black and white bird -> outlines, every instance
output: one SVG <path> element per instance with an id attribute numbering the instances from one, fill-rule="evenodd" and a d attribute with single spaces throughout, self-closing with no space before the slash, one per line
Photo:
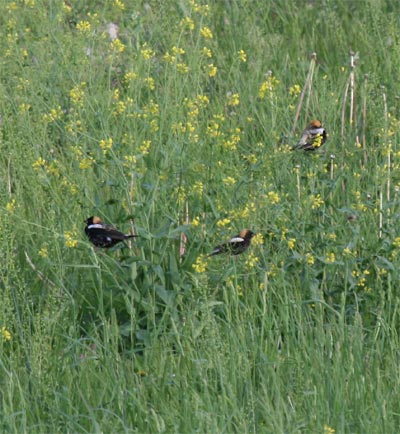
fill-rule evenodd
<path id="1" fill-rule="evenodd" d="M 248 229 L 243 229 L 239 234 L 231 238 L 225 243 L 216 246 L 213 250 L 208 256 L 212 256 L 220 254 L 225 253 L 236 255 L 243 253 L 250 245 L 252 237 L 256 235 L 250 230 Z"/>
<path id="2" fill-rule="evenodd" d="M 113 246 L 130 238 L 136 237 L 136 235 L 122 233 L 113 226 L 112 225 L 103 223 L 101 219 L 97 216 L 93 216 L 88 218 L 85 222 L 86 223 L 85 232 L 92 243 L 97 247 L 108 248 Z"/>
<path id="3" fill-rule="evenodd" d="M 325 129 L 319 120 L 312 120 L 302 133 L 301 137 L 299 141 L 292 149 L 301 149 L 307 151 L 313 151 L 319 149 L 325 142 L 327 138 L 327 134 Z"/>

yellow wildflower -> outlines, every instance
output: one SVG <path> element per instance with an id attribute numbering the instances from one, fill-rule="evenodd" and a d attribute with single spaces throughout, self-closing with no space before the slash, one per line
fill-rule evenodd
<path id="1" fill-rule="evenodd" d="M 203 193 L 204 187 L 203 183 L 200 181 L 196 181 L 193 186 L 193 192 L 194 192 L 201 195 Z"/>
<path id="2" fill-rule="evenodd" d="M 335 429 L 334 429 L 329 426 L 325 424 L 324 427 L 324 429 L 323 434 L 333 434 L 335 433 Z"/>
<path id="3" fill-rule="evenodd" d="M 178 63 L 176 66 L 177 71 L 182 74 L 187 74 L 189 71 L 189 66 L 184 63 Z"/>
<path id="4" fill-rule="evenodd" d="M 210 49 L 207 47 L 203 47 L 201 51 L 204 56 L 208 58 L 211 58 L 212 57 L 212 53 L 211 49 Z"/>
<path id="5" fill-rule="evenodd" d="M 335 254 L 333 253 L 327 253 L 325 259 L 326 263 L 334 263 L 336 260 Z"/>
<path id="6" fill-rule="evenodd" d="M 144 155 L 147 155 L 149 152 L 151 144 L 151 140 L 144 140 L 139 148 L 140 153 Z"/>
<path id="7" fill-rule="evenodd" d="M 26 103 L 23 103 L 19 105 L 19 109 L 21 113 L 24 113 L 30 110 L 31 109 L 31 105 Z"/>
<path id="8" fill-rule="evenodd" d="M 84 91 L 86 84 L 87 83 L 83 82 L 81 83 L 70 90 L 69 95 L 72 102 L 73 103 L 79 106 L 83 105 Z"/>
<path id="9" fill-rule="evenodd" d="M 10 341 L 12 338 L 12 336 L 9 330 L 4 326 L 3 326 L 1 327 L 0 328 L 0 333 L 4 341 Z"/>
<path id="10" fill-rule="evenodd" d="M 193 227 L 198 227 L 200 224 L 200 219 L 197 215 L 192 221 L 191 223 Z"/>
<path id="11" fill-rule="evenodd" d="M 90 156 L 85 156 L 80 159 L 79 160 L 79 168 L 83 170 L 91 168 L 95 162 L 94 158 Z"/>
<path id="12" fill-rule="evenodd" d="M 44 115 L 42 119 L 46 122 L 53 122 L 61 118 L 63 114 L 63 112 L 60 106 L 56 107 L 58 108 L 51 109 L 49 113 Z"/>
<path id="13" fill-rule="evenodd" d="M 266 196 L 269 203 L 274 205 L 280 202 L 280 199 L 279 194 L 273 191 L 269 191 Z"/>
<path id="14" fill-rule="evenodd" d="M 208 67 L 208 73 L 209 77 L 215 77 L 217 73 L 218 68 L 213 64 L 209 64 Z"/>
<path id="15" fill-rule="evenodd" d="M 252 239 L 252 245 L 255 246 L 262 245 L 264 242 L 264 238 L 262 234 L 261 233 L 257 233 Z"/>
<path id="16" fill-rule="evenodd" d="M 306 263 L 309 265 L 314 265 L 315 261 L 315 257 L 310 253 L 307 253 L 306 256 Z"/>
<path id="17" fill-rule="evenodd" d="M 239 60 L 242 62 L 246 62 L 247 60 L 247 56 L 246 52 L 242 49 L 240 50 L 239 50 L 237 54 L 238 54 Z"/>
<path id="18" fill-rule="evenodd" d="M 295 85 L 289 88 L 289 93 L 290 95 L 295 97 L 301 93 L 301 89 L 300 85 L 296 84 Z"/>
<path id="19" fill-rule="evenodd" d="M 128 83 L 138 78 L 138 74 L 135 72 L 132 71 L 125 73 L 123 80 L 126 83 Z"/>
<path id="20" fill-rule="evenodd" d="M 195 27 L 195 24 L 193 20 L 189 17 L 184 17 L 180 22 L 180 27 L 187 29 L 191 31 L 193 31 Z"/>
<path id="21" fill-rule="evenodd" d="M 271 74 L 269 74 L 264 82 L 260 86 L 258 94 L 261 99 L 264 99 L 266 95 L 272 96 L 276 88 L 280 83 L 280 81 L 275 77 Z"/>
<path id="22" fill-rule="evenodd" d="M 86 33 L 90 32 L 91 28 L 91 25 L 89 21 L 79 21 L 76 25 L 76 29 L 82 33 Z"/>
<path id="23" fill-rule="evenodd" d="M 125 165 L 135 165 L 137 163 L 137 159 L 136 156 L 132 155 L 124 155 Z"/>
<path id="24" fill-rule="evenodd" d="M 175 62 L 176 58 L 176 57 L 172 55 L 167 51 L 164 55 L 163 58 L 164 61 L 171 64 Z"/>
<path id="25" fill-rule="evenodd" d="M 193 266 L 192 267 L 196 273 L 203 273 L 206 271 L 207 267 L 207 257 L 203 255 L 199 255 L 197 258 L 195 263 L 191 265 Z"/>
<path id="26" fill-rule="evenodd" d="M 103 150 L 103 154 L 105 155 L 107 154 L 109 150 L 111 150 L 113 146 L 113 142 L 112 138 L 107 138 L 109 139 L 102 139 L 99 144 L 101 149 Z"/>
<path id="27" fill-rule="evenodd" d="M 125 49 L 126 48 L 124 44 L 123 44 L 119 38 L 115 38 L 110 44 L 111 49 L 115 52 L 120 53 L 122 53 Z"/>
<path id="28" fill-rule="evenodd" d="M 255 256 L 253 252 L 250 252 L 247 256 L 245 262 L 246 265 L 250 268 L 254 268 L 259 262 L 259 258 L 256 256 Z"/>
<path id="29" fill-rule="evenodd" d="M 69 248 L 75 248 L 78 244 L 78 240 L 74 237 L 76 237 L 76 232 L 74 231 L 66 231 L 65 233 L 64 231 L 65 245 Z"/>
<path id="30" fill-rule="evenodd" d="M 311 209 L 317 209 L 321 207 L 324 203 L 324 201 L 319 194 L 316 195 L 310 195 L 309 200 L 310 198 Z"/>
<path id="31" fill-rule="evenodd" d="M 154 52 L 151 48 L 150 49 L 146 43 L 144 43 L 140 51 L 141 54 L 145 60 L 149 60 L 153 57 L 155 56 L 155 50 Z"/>
<path id="32" fill-rule="evenodd" d="M 213 36 L 212 32 L 210 28 L 206 26 L 205 26 L 200 29 L 200 34 L 206 39 L 212 39 L 213 37 Z"/>
<path id="33" fill-rule="evenodd" d="M 348 256 L 355 256 L 355 253 L 351 251 L 351 249 L 347 247 L 343 249 L 343 255 Z"/>
<path id="34" fill-rule="evenodd" d="M 47 161 L 44 159 L 40 157 L 32 164 L 32 167 L 35 169 L 43 168 L 47 165 Z"/>
<path id="35" fill-rule="evenodd" d="M 400 237 L 396 237 L 393 241 L 393 243 L 392 243 L 395 248 L 400 248 Z"/>
<path id="36" fill-rule="evenodd" d="M 42 246 L 38 253 L 40 257 L 45 258 L 49 257 L 48 256 L 48 249 L 47 245 L 43 245 L 45 246 Z"/>
<path id="37" fill-rule="evenodd" d="M 234 107 L 234 106 L 238 106 L 240 103 L 240 97 L 238 93 L 232 94 L 233 93 L 229 93 L 227 97 L 228 103 L 228 105 Z"/>
<path id="38" fill-rule="evenodd" d="M 152 90 L 156 89 L 155 88 L 155 81 L 152 77 L 148 77 L 144 79 L 144 81 L 149 89 Z"/>
<path id="39" fill-rule="evenodd" d="M 235 178 L 234 178 L 230 176 L 223 178 L 223 182 L 226 186 L 233 185 L 237 182 L 236 181 Z"/>
<path id="40" fill-rule="evenodd" d="M 7 203 L 5 207 L 7 212 L 12 213 L 15 211 L 16 205 L 16 199 L 14 198 L 9 202 Z"/>
<path id="41" fill-rule="evenodd" d="M 219 227 L 224 227 L 230 224 L 231 222 L 231 220 L 227 218 L 223 218 L 225 219 L 218 220 L 216 224 Z"/>
<path id="42" fill-rule="evenodd" d="M 120 0 L 114 0 L 114 5 L 117 9 L 124 10 L 125 10 L 125 4 Z"/>

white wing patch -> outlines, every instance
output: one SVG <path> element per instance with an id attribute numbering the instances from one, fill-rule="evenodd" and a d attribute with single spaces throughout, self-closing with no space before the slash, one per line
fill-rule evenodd
<path id="1" fill-rule="evenodd" d="M 310 130 L 310 133 L 315 134 L 317 134 L 322 135 L 324 131 L 324 128 L 320 127 L 322 128 L 312 128 L 314 129 Z"/>
<path id="2" fill-rule="evenodd" d="M 240 242 L 239 243 L 244 241 L 245 240 L 241 237 L 234 237 L 230 239 L 229 242 L 232 243 L 236 243 Z"/>
<path id="3" fill-rule="evenodd" d="M 88 228 L 89 229 L 93 229 L 97 228 L 102 229 L 104 228 L 104 225 L 102 224 L 91 224 L 93 225 L 89 225 Z"/>

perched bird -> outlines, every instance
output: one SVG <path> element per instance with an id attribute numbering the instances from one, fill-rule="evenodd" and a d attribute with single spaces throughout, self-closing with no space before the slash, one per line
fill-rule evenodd
<path id="1" fill-rule="evenodd" d="M 312 120 L 310 123 L 302 133 L 302 135 L 299 141 L 292 149 L 301 149 L 307 151 L 313 151 L 321 147 L 325 143 L 327 136 L 325 128 L 323 128 L 321 122 L 318 120 Z"/>
<path id="2" fill-rule="evenodd" d="M 130 238 L 135 237 L 137 235 L 125 234 L 119 231 L 111 225 L 103 223 L 101 219 L 97 216 L 93 216 L 88 218 L 85 222 L 86 223 L 85 232 L 92 243 L 97 247 L 108 248 L 113 246 L 118 243 Z"/>
<path id="3" fill-rule="evenodd" d="M 227 242 L 220 245 L 216 246 L 213 250 L 208 256 L 212 256 L 217 255 L 223 253 L 229 253 L 233 255 L 237 255 L 244 252 L 249 246 L 252 238 L 255 234 L 251 230 L 247 229 L 243 229 L 239 234 L 233 237 Z"/>

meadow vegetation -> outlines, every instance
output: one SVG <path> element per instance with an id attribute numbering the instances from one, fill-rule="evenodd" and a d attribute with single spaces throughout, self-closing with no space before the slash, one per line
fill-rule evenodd
<path id="1" fill-rule="evenodd" d="M 399 207 L 400 175 L 400 4 L 393 0 L 344 1 L 326 0 L 135 1 L 85 1 L 5 0 L 0 3 L 0 156 L 1 166 L 0 245 L 2 302 L 0 306 L 0 432 L 157 433 L 396 433 L 400 424 L 399 316 L 400 254 Z M 84 220 L 93 214 L 125 231 L 134 231 L 140 236 L 127 246 L 105 251 L 93 248 L 84 234 Z M 314 154 L 291 150 L 305 125 L 312 119 L 320 119 L 328 132 L 328 142 Z M 258 233 L 248 251 L 237 257 L 206 257 L 213 247 L 245 228 Z"/>

